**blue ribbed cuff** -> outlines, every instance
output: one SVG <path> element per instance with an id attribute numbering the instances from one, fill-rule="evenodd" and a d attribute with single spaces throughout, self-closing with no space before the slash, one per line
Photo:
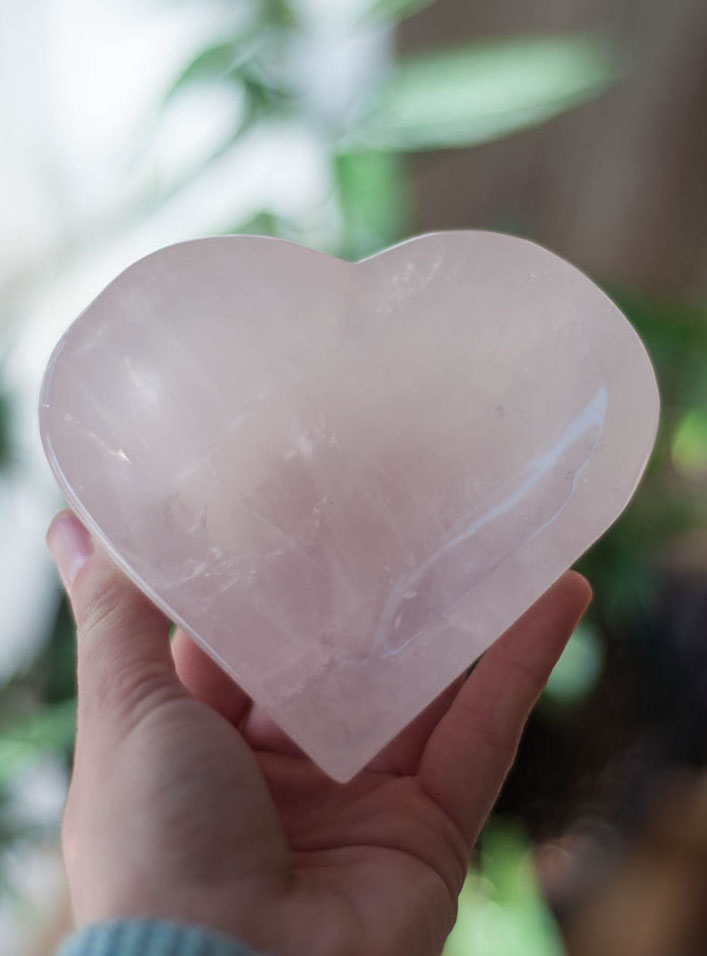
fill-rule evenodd
<path id="1" fill-rule="evenodd" d="M 68 938 L 55 956 L 257 956 L 252 951 L 227 936 L 195 926 L 182 926 L 162 921 L 129 920 L 97 924 L 84 928 Z"/>

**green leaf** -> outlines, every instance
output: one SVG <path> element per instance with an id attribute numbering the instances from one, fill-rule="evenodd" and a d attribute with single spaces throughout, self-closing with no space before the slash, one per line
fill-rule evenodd
<path id="1" fill-rule="evenodd" d="M 707 309 L 701 304 L 683 304 L 648 300 L 616 290 L 608 291 L 626 314 L 640 335 L 650 355 L 658 374 L 664 410 L 673 405 L 682 407 L 691 406 L 707 407 Z"/>
<path id="2" fill-rule="evenodd" d="M 594 687 L 601 671 L 603 651 L 599 637 L 595 629 L 588 622 L 584 621 L 577 626 L 550 677 L 544 692 L 544 697 L 554 703 L 571 704 L 583 699 Z"/>
<path id="3" fill-rule="evenodd" d="M 500 956 L 560 956 L 565 952 L 558 929 L 542 897 L 530 858 L 530 846 L 521 832 L 511 827 L 493 821 L 485 828 L 481 841 L 481 865 L 479 873 L 471 872 L 460 894 L 457 922 L 444 947 L 443 956 L 471 956 L 478 953 Z"/>
<path id="4" fill-rule="evenodd" d="M 275 213 L 269 210 L 263 210 L 253 215 L 249 220 L 239 222 L 222 230 L 224 234 L 257 235 L 278 237 L 282 238 L 285 230 L 282 219 Z"/>
<path id="5" fill-rule="evenodd" d="M 44 755 L 69 747 L 75 732 L 75 700 L 68 700 L 56 705 L 50 706 L 28 717 L 19 719 L 0 732 L 0 787 L 8 782 L 25 763 Z"/>
<path id="6" fill-rule="evenodd" d="M 399 239 L 404 229 L 407 200 L 404 188 L 404 175 L 399 158 L 393 154 L 379 151 L 353 151 L 336 155 L 334 163 L 334 178 L 342 223 L 342 248 L 338 251 L 344 258 L 359 259 L 371 254 Z"/>
<path id="7" fill-rule="evenodd" d="M 6 464 L 10 458 L 11 447 L 10 434 L 10 408 L 7 394 L 0 390 L 0 467 Z"/>
<path id="8" fill-rule="evenodd" d="M 297 24 L 297 15 L 288 0 L 261 0 L 261 8 L 259 16 L 261 23 L 282 28 L 291 28 Z"/>
<path id="9" fill-rule="evenodd" d="M 536 124 L 597 94 L 618 76 L 617 64 L 604 43 L 585 37 L 570 36 L 500 41 L 411 57 L 394 66 L 378 91 L 368 113 L 351 135 L 356 142 L 377 148 L 409 151 L 476 145 Z"/>
<path id="10" fill-rule="evenodd" d="M 248 116 L 244 125 L 257 114 L 284 112 L 291 105 L 292 93 L 283 82 L 279 74 L 279 64 L 283 55 L 282 32 L 275 30 L 265 30 L 244 35 L 214 45 L 199 53 L 179 74 L 165 95 L 164 104 L 168 104 L 180 91 L 193 84 L 223 82 L 238 86 L 246 96 Z"/>
<path id="11" fill-rule="evenodd" d="M 671 455 L 674 466 L 679 473 L 688 479 L 707 476 L 707 409 L 701 408 L 694 408 L 687 412 L 681 419 L 674 433 L 671 445 Z"/>
<path id="12" fill-rule="evenodd" d="M 364 19 L 378 21 L 392 21 L 399 22 L 412 15 L 434 4 L 437 0 L 376 0 L 364 11 Z"/>
<path id="13" fill-rule="evenodd" d="M 212 45 L 195 56 L 174 80 L 165 97 L 165 103 L 171 99 L 185 87 L 194 83 L 210 82 L 228 76 L 234 72 L 240 59 L 238 48 L 235 42 L 231 40 Z"/>

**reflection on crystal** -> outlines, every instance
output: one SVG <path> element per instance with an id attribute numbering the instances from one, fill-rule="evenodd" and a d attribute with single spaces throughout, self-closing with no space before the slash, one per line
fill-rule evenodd
<path id="1" fill-rule="evenodd" d="M 473 513 L 464 516 L 445 540 L 410 574 L 406 575 L 392 586 L 376 631 L 376 642 L 384 646 L 384 656 L 395 655 L 473 589 L 484 576 L 492 572 L 515 550 L 523 546 L 559 517 L 575 491 L 577 483 L 595 451 L 607 412 L 607 389 L 602 385 L 588 404 L 570 422 L 556 441 L 526 464 L 517 479 L 501 489 L 489 502 L 481 503 Z"/>

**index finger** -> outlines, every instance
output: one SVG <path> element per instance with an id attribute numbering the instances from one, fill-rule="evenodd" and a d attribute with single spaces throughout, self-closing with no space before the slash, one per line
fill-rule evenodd
<path id="1" fill-rule="evenodd" d="M 421 759 L 418 777 L 419 785 L 457 824 L 467 840 L 472 844 L 491 809 L 514 758 L 527 717 L 580 618 L 591 600 L 591 588 L 582 575 L 568 571 L 486 652 L 431 735 Z"/>

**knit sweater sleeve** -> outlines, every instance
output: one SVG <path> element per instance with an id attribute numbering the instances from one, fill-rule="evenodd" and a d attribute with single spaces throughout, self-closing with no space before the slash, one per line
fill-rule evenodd
<path id="1" fill-rule="evenodd" d="M 84 928 L 68 938 L 60 947 L 56 956 L 259 956 L 254 952 L 230 937 L 196 926 L 183 926 L 163 921 L 127 920 L 95 924 Z"/>

